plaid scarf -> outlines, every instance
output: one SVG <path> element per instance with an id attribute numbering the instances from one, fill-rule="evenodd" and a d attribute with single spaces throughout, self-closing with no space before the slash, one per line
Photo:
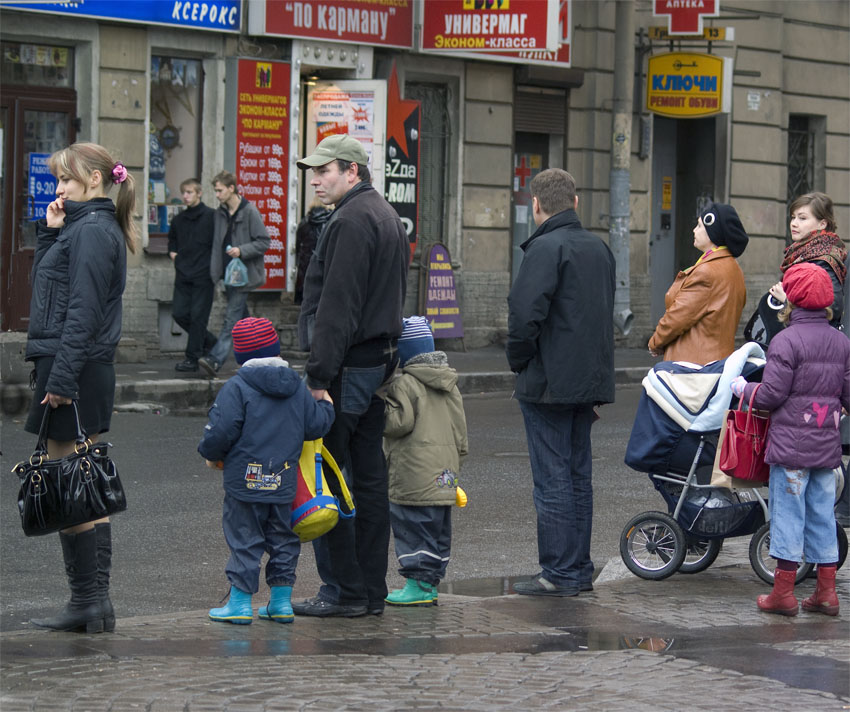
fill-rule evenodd
<path id="1" fill-rule="evenodd" d="M 817 260 L 825 261 L 830 266 L 843 286 L 846 274 L 845 261 L 847 257 L 847 251 L 842 240 L 834 233 L 823 231 L 814 231 L 798 242 L 793 242 L 785 248 L 785 256 L 779 270 L 783 273 L 793 265 L 804 262 L 811 262 Z"/>

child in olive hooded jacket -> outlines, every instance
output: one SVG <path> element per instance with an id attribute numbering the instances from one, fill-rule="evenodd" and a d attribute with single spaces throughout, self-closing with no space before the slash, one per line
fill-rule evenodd
<path id="1" fill-rule="evenodd" d="M 400 574 L 406 578 L 405 587 L 391 592 L 385 600 L 391 605 L 429 606 L 437 604 L 437 585 L 444 576 L 450 556 L 451 534 L 451 507 L 456 503 L 460 465 L 468 450 L 466 422 L 461 395 L 457 387 L 457 372 L 449 366 L 445 352 L 437 351 L 425 317 L 411 317 L 404 320 L 404 330 L 397 343 L 402 373 L 387 388 L 385 412 L 384 450 L 388 460 L 390 513 Z"/>

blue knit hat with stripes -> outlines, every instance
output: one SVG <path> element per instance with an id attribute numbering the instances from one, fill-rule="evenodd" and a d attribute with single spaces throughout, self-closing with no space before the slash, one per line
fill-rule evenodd
<path id="1" fill-rule="evenodd" d="M 268 319 L 262 318 L 249 317 L 239 320 L 232 329 L 234 358 L 240 366 L 250 359 L 280 356 L 280 344 L 279 337 L 273 325 Z"/>
<path id="2" fill-rule="evenodd" d="M 403 330 L 398 342 L 398 349 L 400 360 L 402 366 L 411 358 L 419 354 L 434 352 L 434 340 L 430 327 L 426 318 L 422 316 L 412 316 L 403 319 Z"/>

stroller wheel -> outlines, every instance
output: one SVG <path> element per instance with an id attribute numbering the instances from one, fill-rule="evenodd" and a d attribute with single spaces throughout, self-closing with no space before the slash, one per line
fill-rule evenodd
<path id="1" fill-rule="evenodd" d="M 756 574 L 768 585 L 773 585 L 774 579 L 775 560 L 769 555 L 770 543 L 770 522 L 766 522 L 754 533 L 749 546 L 749 557 L 751 565 Z M 803 561 L 798 566 L 795 581 L 798 584 L 804 580 L 813 569 L 814 565 Z"/>
<path id="2" fill-rule="evenodd" d="M 629 570 L 639 577 L 650 580 L 659 580 L 669 577 L 679 569 L 686 555 L 687 547 L 685 535 L 679 524 L 670 515 L 660 512 L 646 512 L 636 516 L 626 524 L 620 538 L 620 551 L 622 559 Z"/>
<path id="3" fill-rule="evenodd" d="M 685 557 L 679 569 L 679 573 L 691 574 L 700 572 L 706 569 L 713 564 L 720 552 L 722 547 L 722 539 L 717 538 L 705 539 L 700 539 L 686 535 L 687 548 Z"/>

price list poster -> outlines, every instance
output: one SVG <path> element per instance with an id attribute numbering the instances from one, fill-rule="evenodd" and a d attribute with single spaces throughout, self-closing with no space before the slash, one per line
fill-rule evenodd
<path id="1" fill-rule="evenodd" d="M 264 257 L 266 283 L 261 289 L 271 291 L 286 289 L 287 255 L 285 242 L 287 206 L 287 172 L 288 168 L 290 64 L 285 62 L 238 59 L 238 88 L 236 140 L 236 176 L 241 195 L 257 206 L 271 239 L 271 245 Z"/>

